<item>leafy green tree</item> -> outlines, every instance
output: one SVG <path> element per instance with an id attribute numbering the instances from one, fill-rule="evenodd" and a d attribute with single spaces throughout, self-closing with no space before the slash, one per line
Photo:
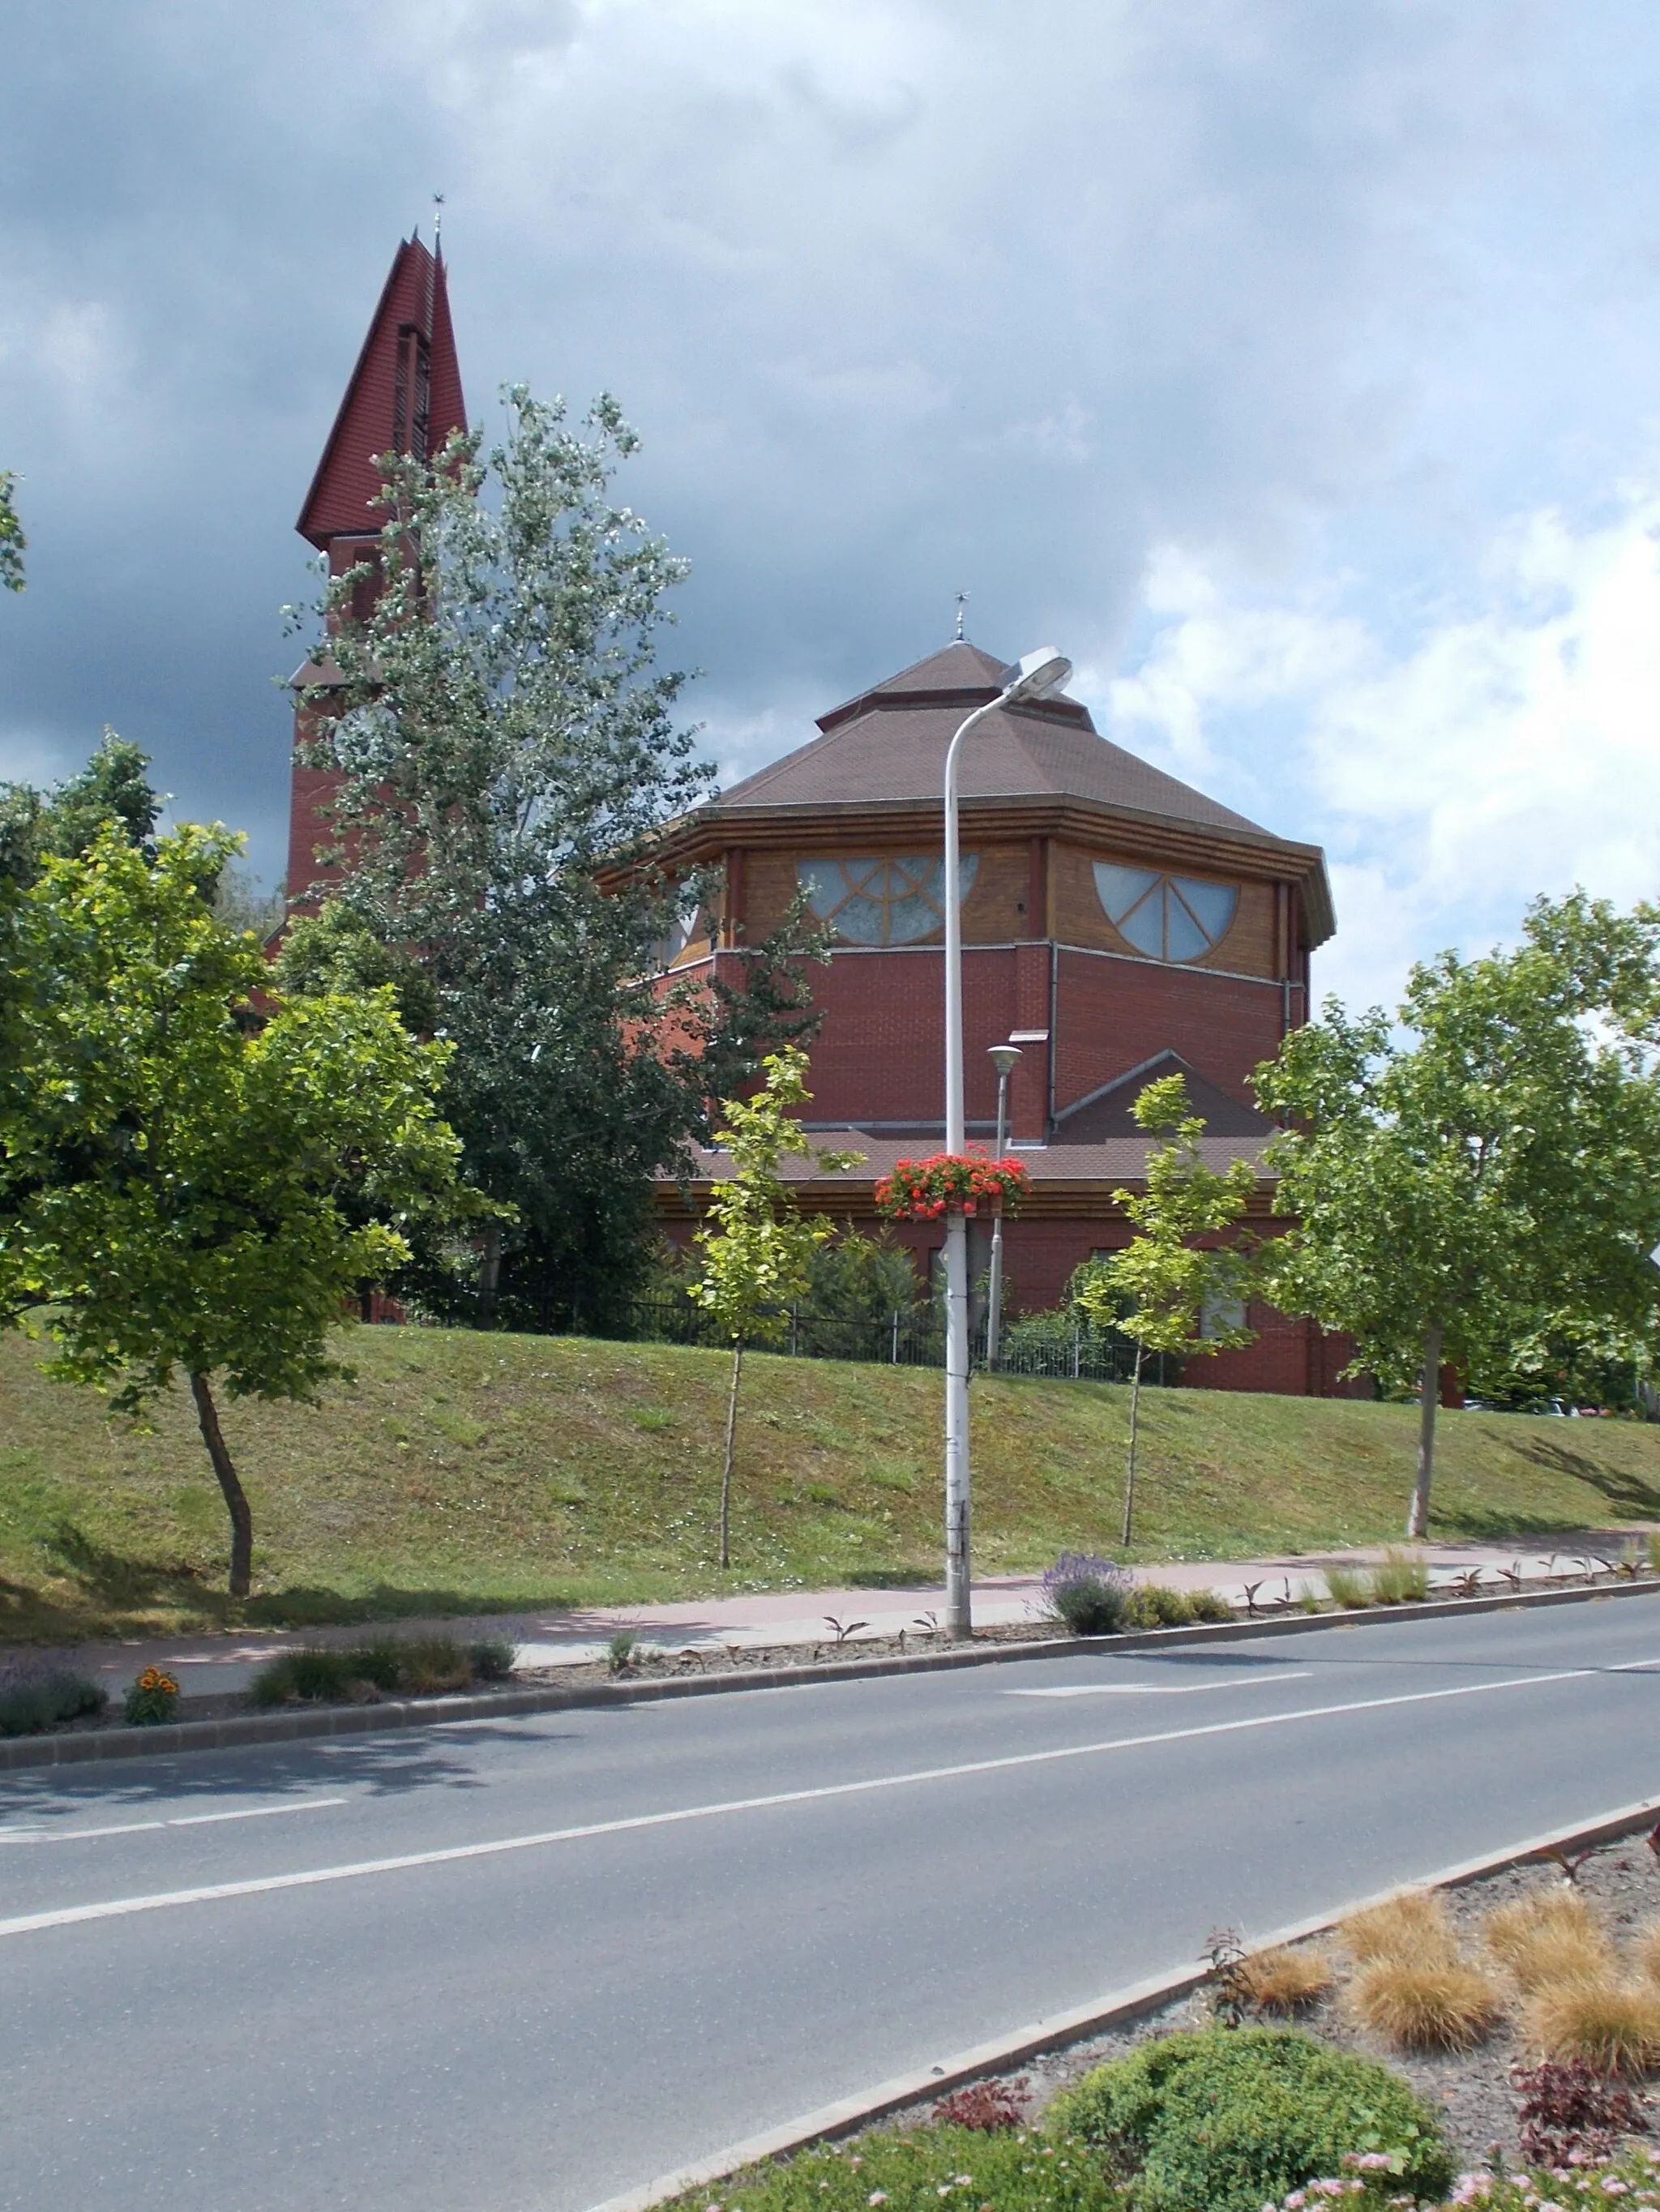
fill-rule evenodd
<path id="1" fill-rule="evenodd" d="M 100 747 L 82 771 L 46 792 L 20 783 L 0 784 L 0 876 L 22 885 L 31 881 L 47 856 L 83 857 L 106 827 L 115 827 L 132 845 L 148 850 L 163 801 L 149 781 L 149 758 L 140 748 L 106 727 Z"/>
<path id="2" fill-rule="evenodd" d="M 1322 1020 L 1294 1032 L 1254 1079 L 1262 1105 L 1291 1125 L 1270 1149 L 1280 1178 L 1280 1206 L 1298 1225 L 1270 1249 L 1270 1296 L 1288 1310 L 1305 1311 L 1356 1341 L 1354 1370 L 1371 1370 L 1389 1387 L 1419 1386 L 1421 1425 L 1408 1536 L 1427 1534 L 1440 1370 L 1450 1363 L 1473 1388 L 1519 1370 L 1543 1373 L 1563 1340 L 1651 1370 L 1660 1304 L 1660 1278 L 1646 1255 L 1660 1239 L 1660 1100 L 1644 1030 L 1656 1004 L 1655 923 L 1576 896 L 1534 905 L 1516 949 L 1468 962 L 1450 952 L 1414 969 L 1395 1028 L 1379 1008 L 1356 1020 L 1329 1000 Z"/>
<path id="3" fill-rule="evenodd" d="M 747 1344 L 778 1342 L 788 1328 L 788 1308 L 809 1289 L 813 1255 L 835 1235 L 829 1218 L 804 1219 L 778 1170 L 786 1158 L 806 1158 L 824 1172 L 842 1172 L 862 1163 L 864 1154 L 812 1146 L 789 1109 L 808 1102 L 806 1054 L 789 1046 L 763 1060 L 763 1087 L 752 1097 L 727 1099 L 714 1140 L 732 1158 L 733 1173 L 714 1185 L 706 1224 L 695 1236 L 702 1255 L 702 1273 L 688 1286 L 688 1293 L 730 1339 L 733 1352 L 719 1515 L 719 1560 L 723 1570 L 730 1564 L 730 1498 L 743 1355 Z"/>
<path id="4" fill-rule="evenodd" d="M 216 920 L 206 896 L 240 842 L 221 830 L 179 829 L 146 852 L 106 825 L 84 857 L 50 857 L 17 901 L 4 952 L 6 1000 L 15 1014 L 0 1071 L 0 1314 L 13 1322 L 35 1316 L 58 1348 L 52 1372 L 106 1390 L 117 1409 L 134 1412 L 183 1374 L 232 1524 L 229 1592 L 246 1595 L 252 1571 L 252 1513 L 221 1429 L 213 1376 L 234 1397 L 309 1401 L 325 1379 L 350 1372 L 331 1353 L 329 1338 L 353 1285 L 400 1264 L 407 1223 L 466 1207 L 457 1178 L 458 1145 L 434 1104 L 450 1048 L 413 1041 L 398 1021 L 390 989 L 271 1005 L 268 972 L 254 941 Z M 374 1218 L 349 1219 L 349 1198 Z"/>
<path id="5" fill-rule="evenodd" d="M 1116 1328 L 1135 1341 L 1121 1541 L 1131 1542 L 1134 1508 L 1140 1390 L 1146 1352 L 1206 1355 L 1251 1342 L 1254 1333 L 1226 1315 L 1250 1297 L 1253 1281 L 1251 1252 L 1237 1240 L 1218 1244 L 1214 1240 L 1236 1228 L 1256 1186 L 1257 1173 L 1249 1162 L 1236 1160 L 1221 1174 L 1205 1164 L 1199 1146 L 1207 1123 L 1189 1106 L 1184 1080 L 1179 1074 L 1145 1085 L 1131 1108 L 1138 1126 L 1151 1134 L 1165 1133 L 1168 1140 L 1148 1150 L 1143 1191 L 1114 1191 L 1136 1231 L 1129 1246 L 1099 1261 L 1078 1285 L 1077 1303 L 1098 1327 Z"/>
<path id="6" fill-rule="evenodd" d="M 15 501 L 15 474 L 12 471 L 0 469 L 0 587 L 20 592 L 25 588 L 23 555 L 27 549 L 27 540 L 16 511 Z"/>
<path id="7" fill-rule="evenodd" d="M 392 988 L 401 1020 L 414 1035 L 429 1035 L 437 1024 L 437 1002 L 434 988 L 418 960 L 384 945 L 345 901 L 327 900 L 316 915 L 296 916 L 288 927 L 271 972 L 284 994 L 312 996 L 344 993 L 355 994 L 386 987 Z"/>
<path id="8" fill-rule="evenodd" d="M 477 1318 L 625 1328 L 649 1260 L 653 1174 L 685 1161 L 714 1100 L 751 1078 L 766 1049 L 812 1030 L 787 937 L 748 950 L 739 981 L 724 973 L 666 985 L 658 952 L 708 884 L 675 882 L 652 859 L 659 832 L 708 790 L 708 771 L 674 715 L 685 677 L 656 665 L 657 641 L 685 566 L 612 497 L 611 477 L 638 441 L 608 398 L 580 427 L 515 388 L 507 438 L 483 459 L 478 434 L 455 440 L 435 464 L 383 456 L 386 523 L 375 556 L 333 583 L 324 613 L 343 685 L 307 695 L 327 722 L 313 757 L 344 772 L 331 858 L 346 869 L 337 901 L 384 948 L 425 972 L 435 1031 L 453 1042 L 444 1109 L 463 1140 L 468 1177 L 517 1212 L 504 1251 L 484 1242 Z"/>

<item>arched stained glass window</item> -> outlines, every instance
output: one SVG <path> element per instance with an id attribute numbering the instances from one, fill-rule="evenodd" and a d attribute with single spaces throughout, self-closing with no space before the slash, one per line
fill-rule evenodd
<path id="1" fill-rule="evenodd" d="M 1237 886 L 1098 861 L 1094 867 L 1095 882 L 1104 910 L 1118 931 L 1137 951 L 1155 958 L 1181 963 L 1199 958 L 1219 945 L 1234 918 L 1239 896 Z"/>
<path id="2" fill-rule="evenodd" d="M 798 865 L 798 879 L 812 913 L 848 942 L 870 945 L 899 945 L 920 940 L 943 928 L 943 858 L 939 856 L 848 858 L 836 857 L 801 860 Z M 977 854 L 963 854 L 959 863 L 960 896 L 966 898 L 977 872 Z"/>

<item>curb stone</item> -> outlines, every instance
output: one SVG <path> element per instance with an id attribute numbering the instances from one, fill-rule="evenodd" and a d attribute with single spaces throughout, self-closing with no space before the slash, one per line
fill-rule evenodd
<path id="1" fill-rule="evenodd" d="M 589 2212 L 644 2212 L 685 2191 L 709 2186 L 750 2166 L 849 2134 L 875 2119 L 1114 2027 L 1126 2025 L 1193 1992 L 1209 1978 L 1202 1965 L 1151 1977 L 946 2057 L 721 2148 L 710 2156 L 601 2202 Z M 1329 1930 L 1352 1914 L 1416 1889 L 1456 1887 L 1556 1850 L 1589 1849 L 1613 1841 L 1656 1820 L 1660 1798 L 1652 1796 L 1590 1821 L 1562 1827 L 1487 1856 L 1462 1862 L 1248 1940 L 1251 1952 L 1296 1942 Z"/>
<path id="2" fill-rule="evenodd" d="M 1376 1622 L 1393 1624 L 1645 1595 L 1660 1597 L 1660 1581 L 1632 1581 L 1604 1585 L 1405 1604 L 1323 1614 L 1293 1613 L 1099 1638 L 1061 1637 L 859 1660 L 792 1665 L 583 1687 L 534 1688 L 239 1715 L 218 1719 L 0 1740 L 0 1772 L 139 1757 L 156 1757 L 313 1739 L 377 1734 L 415 1727 L 473 1723 L 575 1709 L 654 1703 L 686 1697 L 766 1690 L 1107 1652 L 1115 1655 L 1344 1629 Z"/>

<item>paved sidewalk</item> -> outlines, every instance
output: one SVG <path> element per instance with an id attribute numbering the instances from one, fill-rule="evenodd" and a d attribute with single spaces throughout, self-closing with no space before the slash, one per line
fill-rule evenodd
<path id="1" fill-rule="evenodd" d="M 669 1603 L 398 1621 L 386 1625 L 392 1633 L 441 1632 L 464 1641 L 480 1636 L 512 1639 L 522 1668 L 550 1667 L 599 1657 L 617 1629 L 632 1629 L 642 1641 L 671 1650 L 723 1646 L 813 1645 L 834 1641 L 833 1623 L 859 1625 L 848 1638 L 927 1631 L 944 1613 L 944 1586 L 921 1583 L 911 1588 L 791 1590 Z M 72 1653 L 74 1664 L 118 1691 L 148 1664 L 163 1665 L 176 1675 L 186 1697 L 241 1690 L 259 1662 L 295 1644 L 353 1642 L 376 1631 L 358 1626 L 85 1644 Z M 1152 1565 L 1134 1569 L 1137 1580 L 1188 1589 L 1210 1588 L 1241 1605 L 1253 1585 L 1259 1605 L 1281 1603 L 1307 1590 L 1323 1595 L 1325 1566 L 1374 1565 L 1385 1555 L 1382 1546 L 1352 1551 L 1230 1561 Z M 1532 1585 L 1584 1573 L 1588 1562 L 1617 1559 L 1633 1529 L 1615 1528 L 1566 1533 L 1549 1552 L 1485 1543 L 1434 1544 L 1421 1548 L 1437 1585 L 1479 1569 L 1494 1595 L 1508 1587 L 1501 1569 Z M 1040 1576 L 988 1577 L 974 1584 L 974 1619 L 982 1626 L 1028 1620 L 1042 1611 Z"/>

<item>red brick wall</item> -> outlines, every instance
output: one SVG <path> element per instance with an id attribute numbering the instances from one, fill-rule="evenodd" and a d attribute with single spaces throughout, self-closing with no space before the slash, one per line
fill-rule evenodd
<path id="1" fill-rule="evenodd" d="M 1277 1053 L 1282 1030 L 1283 997 L 1278 983 L 1250 981 L 1183 967 L 1156 965 L 1062 951 L 1059 963 L 1055 1051 L 1057 1108 L 1060 1111 L 1165 1048 L 1176 1052 L 1201 1073 L 1245 1103 L 1255 1103 L 1246 1079 L 1256 1064 Z"/>

